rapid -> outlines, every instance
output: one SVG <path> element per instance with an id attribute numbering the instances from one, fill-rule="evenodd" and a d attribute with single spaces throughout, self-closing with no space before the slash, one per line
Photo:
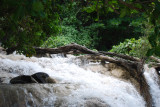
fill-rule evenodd
<path id="1" fill-rule="evenodd" d="M 92 64 L 87 61 L 83 62 L 75 57 L 76 56 L 68 55 L 67 57 L 63 57 L 58 55 L 52 55 L 52 58 L 47 58 L 43 57 L 41 58 L 33 57 L 29 58 L 22 55 L 13 54 L 11 55 L 6 55 L 0 54 L 0 74 L 3 82 L 0 86 L 0 107 L 22 107 L 20 106 L 29 107 L 42 107 L 40 106 L 47 107 L 145 107 L 146 103 L 143 98 L 130 81 L 125 81 L 116 77 L 98 72 L 93 71 L 86 67 L 82 67 Z M 9 84 L 10 79 L 17 76 L 22 75 L 31 75 L 37 72 L 44 72 L 46 73 L 58 82 L 55 84 L 17 84 L 13 85 Z M 145 70 L 144 74 L 147 81 L 150 87 L 150 92 L 154 101 L 153 106 L 158 107 L 160 106 L 160 95 L 159 80 L 158 76 L 153 68 L 149 68 L 145 64 Z"/>

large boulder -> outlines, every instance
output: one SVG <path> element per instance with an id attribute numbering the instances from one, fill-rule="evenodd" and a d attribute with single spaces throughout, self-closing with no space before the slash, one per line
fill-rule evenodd
<path id="1" fill-rule="evenodd" d="M 33 83 L 37 83 L 37 81 L 32 77 L 28 75 L 22 75 L 18 76 L 14 78 L 13 77 L 10 81 L 11 84 L 20 84 Z"/>
<path id="2" fill-rule="evenodd" d="M 36 73 L 32 75 L 31 76 L 39 83 L 47 83 L 46 79 L 50 76 L 49 75 L 43 72 L 40 72 Z"/>
<path id="3" fill-rule="evenodd" d="M 56 83 L 56 80 L 50 77 L 49 76 L 49 75 L 43 72 L 40 72 L 36 73 L 30 76 L 31 75 L 24 75 L 18 76 L 14 78 L 13 77 L 10 81 L 11 84 L 20 84 L 35 83 Z"/>

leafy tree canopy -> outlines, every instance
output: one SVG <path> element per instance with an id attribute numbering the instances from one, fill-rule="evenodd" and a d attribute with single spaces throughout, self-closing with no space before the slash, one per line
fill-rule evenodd
<path id="1" fill-rule="evenodd" d="M 43 43 L 42 42 L 42 41 L 47 39 L 51 34 L 56 34 L 59 30 L 57 25 L 58 23 L 58 15 L 56 12 L 57 7 L 54 5 L 54 1 L 48 0 L 1 0 L 0 5 L 0 42 L 2 42 L 2 46 L 7 49 L 8 49 L 8 52 L 13 52 L 11 51 L 17 50 L 17 52 L 25 54 L 29 56 L 34 53 L 33 45 L 34 46 L 38 46 Z"/>
<path id="2" fill-rule="evenodd" d="M 32 47 L 41 45 L 43 41 L 47 39 L 50 35 L 55 35 L 59 30 L 58 24 L 60 19 L 59 15 L 61 11 L 60 5 L 61 5 L 66 2 L 70 3 L 77 2 L 79 3 L 79 7 L 83 7 L 83 11 L 87 12 L 88 13 L 96 13 L 94 20 L 98 22 L 100 21 L 100 16 L 107 16 L 109 12 L 110 13 L 115 13 L 119 16 L 121 17 L 130 16 L 142 15 L 142 13 L 145 17 L 147 21 L 148 19 L 150 25 L 153 30 L 149 35 L 148 39 L 151 45 L 151 50 L 150 48 L 147 54 L 147 55 L 151 55 L 154 54 L 159 56 L 160 54 L 160 32 L 159 34 L 160 26 L 160 1 L 158 0 L 15 0 L 17 1 L 9 0 L 1 0 L 0 5 L 0 40 L 2 43 L 3 47 L 4 47 L 9 50 L 14 50 L 16 49 L 19 53 L 23 53 L 29 55 L 31 55 L 34 51 Z"/>
<path id="3" fill-rule="evenodd" d="M 97 13 L 97 20 L 99 20 L 99 16 L 101 13 L 100 9 L 101 10 L 102 9 L 106 12 L 104 13 L 114 12 L 120 15 L 120 17 L 123 17 L 128 15 L 133 16 L 139 14 L 143 14 L 145 15 L 147 20 L 149 20 L 149 24 L 153 25 L 152 26 L 153 31 L 149 36 L 149 38 L 148 38 L 152 48 L 148 50 L 148 51 L 147 55 L 149 56 L 153 54 L 160 56 L 160 0 L 87 0 L 87 4 L 85 8 L 84 9 L 85 11 L 90 12 L 96 11 Z"/>

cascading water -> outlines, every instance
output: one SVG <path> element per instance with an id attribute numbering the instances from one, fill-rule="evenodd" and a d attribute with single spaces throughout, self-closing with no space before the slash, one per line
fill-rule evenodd
<path id="1" fill-rule="evenodd" d="M 159 78 L 157 74 L 155 69 L 153 68 L 148 68 L 148 67 L 146 64 L 144 67 L 145 70 L 144 75 L 146 79 L 148 84 L 149 84 L 150 88 L 150 92 L 152 96 L 154 104 L 153 103 L 153 107 L 160 107 L 160 92 L 159 81 L 160 83 Z"/>
<path id="2" fill-rule="evenodd" d="M 86 70 L 82 68 L 74 62 L 81 63 L 76 61 L 75 61 L 74 57 L 64 58 L 65 57 L 42 58 L 38 58 L 34 57 L 28 58 L 22 55 L 0 55 L 0 69 L 1 77 L 9 77 L 5 79 L 4 78 L 3 83 L 9 83 L 10 78 L 20 75 L 29 75 L 33 74 L 37 72 L 44 72 L 50 75 L 50 76 L 58 81 L 56 84 L 26 84 L 22 85 L 18 84 L 14 85 L 3 85 L 5 84 L 0 85 L 0 106 L 6 104 L 8 100 L 12 100 L 10 96 L 13 96 L 12 93 L 14 93 L 14 97 L 15 105 L 13 102 L 9 102 L 8 107 L 11 105 L 16 107 L 16 105 L 25 105 L 26 107 L 33 106 L 44 106 L 49 107 L 46 105 L 51 105 L 57 107 L 61 106 L 62 107 L 88 107 L 86 106 L 92 107 L 91 101 L 95 106 L 106 107 L 145 107 L 145 101 L 136 90 L 136 89 L 130 82 L 126 81 L 113 77 L 109 75 L 105 75 L 97 72 L 93 72 L 90 70 Z M 151 91 L 156 107 L 159 107 L 160 103 L 159 92 L 159 88 L 154 75 L 147 71 L 146 70 L 145 75 L 149 84 L 151 88 Z M 19 98 L 16 100 L 17 96 Z M 149 76 L 153 75 L 152 77 Z M 10 89 L 7 88 L 10 87 Z M 14 92 L 15 89 L 15 94 Z"/>

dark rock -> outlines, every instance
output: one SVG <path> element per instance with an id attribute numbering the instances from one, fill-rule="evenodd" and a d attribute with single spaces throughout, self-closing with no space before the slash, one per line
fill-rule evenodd
<path id="1" fill-rule="evenodd" d="M 156 67 L 155 69 L 156 69 L 158 75 L 160 76 L 160 67 Z"/>
<path id="2" fill-rule="evenodd" d="M 31 76 L 39 83 L 47 83 L 47 80 L 46 79 L 50 76 L 48 74 L 41 72 L 37 72 L 39 73 L 36 73 L 32 75 Z"/>
<path id="3" fill-rule="evenodd" d="M 22 75 L 11 79 L 10 82 L 12 84 L 20 84 L 33 83 L 37 83 L 37 81 L 32 77 L 28 75 Z"/>
<path id="4" fill-rule="evenodd" d="M 10 82 L 12 84 L 20 84 L 35 83 L 56 83 L 56 80 L 50 77 L 49 76 L 48 74 L 41 72 L 37 72 L 39 73 L 36 73 L 30 76 L 31 75 L 22 75 L 11 79 Z M 1 82 L 1 78 L 0 80 Z"/>
<path id="5" fill-rule="evenodd" d="M 100 99 L 98 98 L 85 98 L 86 101 L 85 102 L 84 107 L 110 107 L 110 106 Z"/>
<path id="6" fill-rule="evenodd" d="M 15 51 L 17 47 L 13 47 L 9 48 L 6 50 L 7 54 L 7 55 L 11 54 Z"/>

